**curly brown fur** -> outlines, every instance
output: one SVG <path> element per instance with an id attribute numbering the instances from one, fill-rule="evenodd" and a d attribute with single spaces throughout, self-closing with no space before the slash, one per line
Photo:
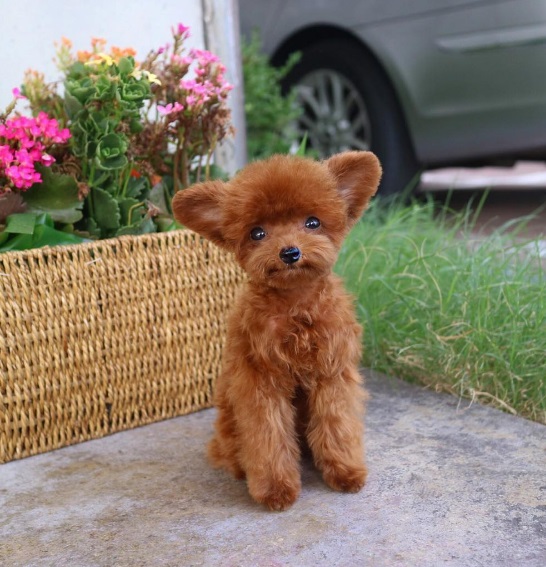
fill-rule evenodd
<path id="1" fill-rule="evenodd" d="M 300 436 L 304 436 L 326 483 L 335 490 L 355 492 L 364 487 L 367 471 L 364 460 L 363 433 L 364 394 L 358 369 L 361 352 L 360 328 L 355 319 L 352 299 L 332 270 L 343 240 L 375 194 L 381 175 L 381 166 L 371 152 L 345 152 L 320 163 L 307 159 L 280 155 L 249 165 L 227 183 L 216 181 L 198 184 L 178 193 L 173 200 L 173 211 L 180 222 L 233 253 L 248 276 L 248 282 L 230 316 L 222 372 L 216 384 L 215 402 L 218 412 L 214 436 L 209 446 L 209 457 L 213 465 L 224 468 L 239 479 L 246 478 L 251 497 L 273 510 L 282 510 L 294 503 L 300 491 Z M 280 250 L 295 246 L 301 253 L 299 260 L 288 264 L 281 259 Z M 251 230 L 262 227 L 266 234 L 262 240 L 253 240 Z M 319 228 L 306 228 L 306 222 L 311 216 L 320 220 Z"/>

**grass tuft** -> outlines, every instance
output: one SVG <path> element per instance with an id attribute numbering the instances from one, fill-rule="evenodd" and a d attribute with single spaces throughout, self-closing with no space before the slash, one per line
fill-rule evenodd
<path id="1" fill-rule="evenodd" d="M 539 242 L 517 239 L 517 230 L 508 236 L 505 227 L 487 236 L 477 235 L 472 231 L 477 213 L 468 208 L 466 212 L 455 215 L 445 211 L 438 214 L 432 202 L 403 206 L 394 202 L 388 206 L 376 201 L 349 236 L 341 252 L 337 268 L 356 297 L 359 316 L 364 326 L 364 364 L 381 371 L 443 391 L 498 407 L 509 412 L 546 424 L 546 287 L 545 268 Z M 529 219 L 521 219 L 521 227 Z"/>

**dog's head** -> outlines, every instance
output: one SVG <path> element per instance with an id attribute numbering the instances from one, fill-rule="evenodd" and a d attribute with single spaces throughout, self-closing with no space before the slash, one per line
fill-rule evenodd
<path id="1" fill-rule="evenodd" d="M 343 239 L 368 205 L 370 199 L 376 192 L 381 175 L 381 167 L 373 152 L 354 152 L 338 154 L 323 162 L 290 156 L 277 155 L 264 161 L 251 163 L 228 182 L 214 181 L 197 184 L 176 194 L 173 200 L 173 211 L 177 220 L 216 244 L 233 252 L 240 264 L 254 281 L 278 288 L 291 288 L 328 274 L 333 266 Z"/>

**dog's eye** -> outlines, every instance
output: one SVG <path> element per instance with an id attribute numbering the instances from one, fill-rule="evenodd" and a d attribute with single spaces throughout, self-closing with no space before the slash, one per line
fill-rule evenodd
<path id="1" fill-rule="evenodd" d="M 309 229 L 315 229 L 319 228 L 321 223 L 320 222 L 318 218 L 314 217 L 310 217 L 306 220 L 305 225 L 305 227 Z"/>
<path id="2" fill-rule="evenodd" d="M 253 240 L 261 240 L 265 238 L 266 234 L 265 230 L 261 227 L 255 227 L 250 231 L 250 235 Z"/>

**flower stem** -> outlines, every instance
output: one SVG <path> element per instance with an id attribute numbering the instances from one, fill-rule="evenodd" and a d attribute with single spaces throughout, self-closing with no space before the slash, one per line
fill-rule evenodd
<path id="1" fill-rule="evenodd" d="M 145 206 L 145 203 L 143 202 L 139 202 L 130 207 L 128 213 L 128 226 L 131 226 L 132 224 L 132 217 L 134 210 L 143 206 Z"/>
<path id="2" fill-rule="evenodd" d="M 173 171 L 174 193 L 176 194 L 180 188 L 180 184 L 178 172 L 179 164 L 179 160 L 180 150 L 177 148 L 174 154 Z"/>
<path id="3" fill-rule="evenodd" d="M 207 155 L 206 165 L 205 172 L 205 179 L 207 182 L 210 178 L 210 162 L 216 146 L 217 144 L 217 136 L 214 136 L 211 142 Z"/>
<path id="4" fill-rule="evenodd" d="M 187 151 L 186 144 L 185 141 L 182 150 L 181 172 L 182 184 L 184 188 L 188 187 L 189 183 L 188 169 L 187 158 Z"/>

